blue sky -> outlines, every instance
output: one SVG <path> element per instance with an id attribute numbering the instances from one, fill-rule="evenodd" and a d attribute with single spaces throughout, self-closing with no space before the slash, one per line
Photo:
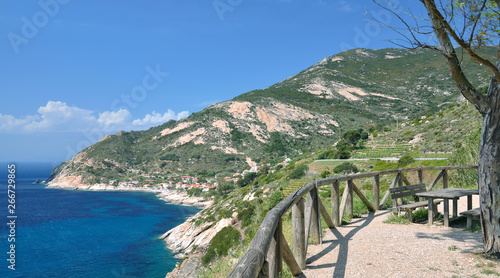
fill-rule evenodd
<path id="1" fill-rule="evenodd" d="M 141 130 L 158 125 L 170 119 L 178 120 L 211 104 L 229 99 L 251 90 L 265 88 L 305 69 L 323 58 L 351 48 L 378 48 L 394 47 L 386 40 L 398 37 L 392 31 L 370 25 L 365 14 L 369 12 L 390 24 L 397 24 L 396 20 L 370 1 L 284 0 L 251 1 L 247 0 L 124 1 L 27 0 L 23 1 L 3 1 L 0 5 L 0 93 L 0 161 L 64 161 L 105 134 L 125 130 Z M 419 1 L 401 1 L 401 8 L 421 11 Z"/>

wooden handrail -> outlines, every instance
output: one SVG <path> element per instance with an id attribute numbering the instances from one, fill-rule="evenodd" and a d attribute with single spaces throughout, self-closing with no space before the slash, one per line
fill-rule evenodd
<path id="1" fill-rule="evenodd" d="M 294 227 L 294 240 L 304 244 L 299 244 L 298 248 L 306 249 L 292 252 L 301 256 L 307 253 L 307 245 L 310 231 L 321 234 L 321 226 L 318 220 L 322 215 L 326 220 L 329 226 L 335 225 L 340 226 L 346 204 L 350 201 L 352 206 L 353 192 L 359 195 L 370 209 L 379 209 L 379 202 L 369 206 L 366 199 L 355 185 L 352 180 L 374 177 L 374 196 L 379 196 L 379 177 L 384 175 L 397 174 L 396 178 L 390 186 L 394 187 L 408 181 L 403 174 L 409 172 L 418 172 L 418 180 L 422 183 L 422 171 L 441 171 L 437 178 L 432 182 L 430 189 L 441 179 L 443 179 L 443 187 L 448 187 L 447 171 L 455 170 L 478 169 L 477 165 L 471 166 L 451 166 L 429 167 L 418 167 L 353 174 L 333 177 L 310 182 L 293 192 L 267 213 L 246 252 L 227 277 L 236 278 L 277 277 L 281 267 L 282 254 L 275 254 L 280 252 L 284 254 L 284 260 L 289 265 L 296 276 L 300 275 L 298 267 L 305 268 L 304 258 L 295 258 L 291 256 L 291 252 L 283 236 L 281 229 L 281 217 L 294 206 L 298 206 L 293 211 L 292 219 L 296 219 L 299 226 L 308 223 L 314 227 Z M 332 216 L 333 220 L 325 216 L 326 209 L 319 198 L 318 187 L 332 185 Z M 347 182 L 345 194 L 339 204 L 339 182 Z M 307 196 L 309 207 L 304 208 L 302 202 L 304 196 Z M 386 198 L 383 199 L 380 205 L 384 205 Z M 309 218 L 304 220 L 300 216 Z M 321 238 L 314 241 L 321 242 Z"/>

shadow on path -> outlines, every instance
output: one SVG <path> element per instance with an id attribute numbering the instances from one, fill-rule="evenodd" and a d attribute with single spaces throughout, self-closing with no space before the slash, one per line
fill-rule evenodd
<path id="1" fill-rule="evenodd" d="M 348 228 L 348 227 L 355 228 L 350 231 L 344 236 L 335 228 L 329 230 L 334 234 L 334 236 L 338 239 L 334 240 L 323 241 L 323 244 L 330 243 L 327 247 L 317 254 L 311 257 L 306 260 L 307 268 L 312 269 L 319 269 L 324 268 L 335 267 L 333 277 L 345 277 L 345 269 L 348 257 L 349 243 L 353 236 L 362 229 L 368 226 L 372 222 L 375 217 L 379 217 L 386 214 L 385 212 L 377 215 L 372 212 L 366 217 L 364 217 L 354 222 L 359 225 L 354 225 L 350 224 L 342 226 Z M 314 266 L 310 266 L 308 265 L 318 260 L 326 255 L 330 252 L 337 247 L 339 247 L 338 257 L 335 263 L 326 264 Z M 362 222 L 362 224 L 358 224 Z"/>

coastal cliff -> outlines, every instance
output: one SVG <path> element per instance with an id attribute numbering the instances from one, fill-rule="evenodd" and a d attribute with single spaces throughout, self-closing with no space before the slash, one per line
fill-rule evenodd
<path id="1" fill-rule="evenodd" d="M 198 225 L 196 224 L 196 220 L 202 217 L 204 212 L 201 211 L 190 218 L 182 224 L 170 230 L 160 237 L 166 241 L 170 249 L 177 253 L 176 257 L 181 258 L 186 258 L 183 262 L 176 267 L 173 271 L 167 274 L 166 278 L 192 277 L 196 275 L 196 270 L 201 263 L 203 254 L 208 248 L 213 237 L 225 227 L 234 225 L 238 219 L 234 218 L 227 218 L 212 222 L 208 222 Z"/>

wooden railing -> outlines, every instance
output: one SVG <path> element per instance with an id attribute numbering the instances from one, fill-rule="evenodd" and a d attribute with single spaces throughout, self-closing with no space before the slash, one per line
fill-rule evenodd
<path id="1" fill-rule="evenodd" d="M 231 272 L 228 277 L 234 278 L 281 277 L 283 259 L 294 276 L 300 276 L 306 265 L 306 257 L 308 245 L 308 240 L 311 236 L 313 244 L 321 244 L 321 218 L 322 216 L 329 228 L 334 228 L 340 226 L 345 212 L 349 216 L 353 217 L 353 191 L 357 194 L 362 201 L 371 211 L 377 210 L 390 198 L 388 189 L 380 202 L 380 176 L 396 174 L 389 188 L 410 183 L 404 173 L 417 172 L 417 183 L 423 183 L 424 171 L 440 171 L 436 178 L 428 185 L 427 190 L 431 190 L 441 179 L 443 188 L 448 188 L 448 170 L 477 169 L 479 166 L 444 166 L 442 167 L 421 167 L 362 173 L 324 179 L 310 182 L 298 189 L 268 212 L 245 253 Z M 292 208 L 293 252 L 291 250 L 282 232 L 282 216 Z M 355 180 L 373 177 L 373 204 L 363 195 L 354 182 Z M 331 218 L 321 201 L 318 192 L 319 186 L 331 186 Z M 347 182 L 340 200 L 340 182 Z M 307 196 L 305 206 L 303 196 Z"/>

